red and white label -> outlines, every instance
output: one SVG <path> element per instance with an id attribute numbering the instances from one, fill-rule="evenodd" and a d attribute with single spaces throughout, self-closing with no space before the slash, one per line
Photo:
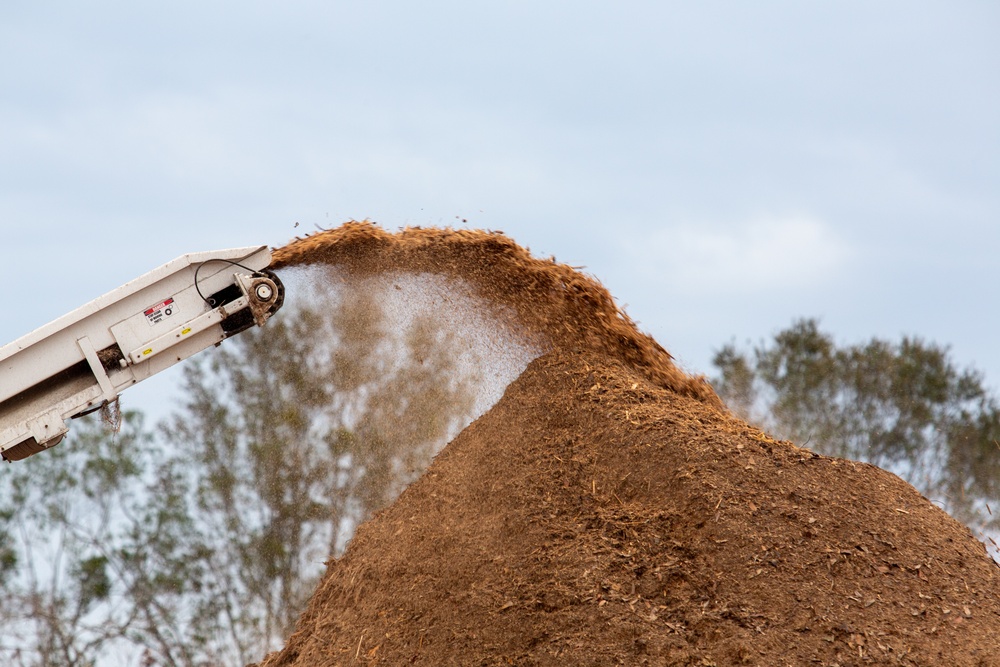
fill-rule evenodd
<path id="1" fill-rule="evenodd" d="M 173 298 L 168 298 L 161 302 L 148 308 L 144 312 L 145 317 L 151 326 L 158 323 L 174 314 L 176 307 Z"/>

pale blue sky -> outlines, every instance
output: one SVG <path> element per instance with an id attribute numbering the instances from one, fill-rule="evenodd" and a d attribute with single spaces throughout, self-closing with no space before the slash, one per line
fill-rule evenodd
<path id="1" fill-rule="evenodd" d="M 523 1 L 486 2 L 14 2 L 0 6 L 0 345 L 184 252 L 263 243 L 279 246 L 297 233 L 366 216 L 385 225 L 462 225 L 503 230 L 538 254 L 587 267 L 690 372 L 710 372 L 711 352 L 730 340 L 758 341 L 802 316 L 816 316 L 841 342 L 913 334 L 951 345 L 958 362 L 982 369 L 991 385 L 1000 388 L 1000 280 L 1000 5 L 992 2 L 666 2 Z"/>

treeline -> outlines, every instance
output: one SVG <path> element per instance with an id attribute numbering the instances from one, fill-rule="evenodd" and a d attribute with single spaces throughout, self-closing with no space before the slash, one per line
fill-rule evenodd
<path id="1" fill-rule="evenodd" d="M 986 540 L 1000 524 L 993 512 L 1000 489 L 1000 407 L 978 371 L 956 367 L 946 347 L 911 337 L 892 342 L 875 338 L 861 343 L 838 346 L 830 334 L 822 331 L 815 319 L 803 319 L 748 350 L 728 344 L 715 353 L 713 363 L 720 374 L 713 384 L 733 411 L 771 433 L 824 454 L 869 462 L 899 475 Z"/>

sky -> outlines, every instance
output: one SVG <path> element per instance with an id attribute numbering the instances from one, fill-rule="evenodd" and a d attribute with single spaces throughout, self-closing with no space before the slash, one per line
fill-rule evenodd
<path id="1" fill-rule="evenodd" d="M 725 343 L 756 344 L 802 317 L 816 317 L 839 343 L 913 335 L 950 346 L 956 363 L 983 371 L 988 385 L 1000 390 L 1000 280 L 1000 4 L 984 1 L 701 2 L 552 0 L 203 2 L 140 3 L 6 0 L 0 11 L 0 345 L 185 252 L 261 244 L 280 246 L 296 235 L 366 217 L 391 229 L 412 225 L 500 229 L 537 254 L 586 268 L 689 372 L 712 374 L 712 353 Z M 130 405 L 153 408 L 175 380 L 152 378 Z"/>

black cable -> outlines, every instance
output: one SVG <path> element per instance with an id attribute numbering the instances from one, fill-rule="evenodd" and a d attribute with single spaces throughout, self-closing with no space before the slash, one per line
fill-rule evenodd
<path id="1" fill-rule="evenodd" d="M 215 304 L 208 298 L 203 295 L 198 284 L 198 274 L 203 266 L 211 262 L 222 262 L 242 268 L 252 274 L 258 273 L 256 271 L 246 266 L 234 261 L 220 258 L 213 258 L 201 263 L 196 267 L 194 278 L 194 286 L 198 295 L 202 298 L 209 307 L 214 308 Z"/>

